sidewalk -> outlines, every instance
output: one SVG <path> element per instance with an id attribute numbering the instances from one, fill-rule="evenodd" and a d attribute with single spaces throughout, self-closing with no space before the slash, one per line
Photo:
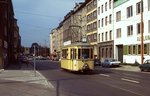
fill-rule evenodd
<path id="1" fill-rule="evenodd" d="M 112 69 L 120 70 L 129 71 L 140 72 L 140 68 L 138 66 L 126 65 L 121 65 L 120 67 L 114 68 Z"/>
<path id="2" fill-rule="evenodd" d="M 55 88 L 53 88 L 52 84 L 48 83 L 46 79 L 37 71 L 36 72 L 36 77 L 33 70 L 33 66 L 31 65 L 30 64 L 27 68 L 26 64 L 15 64 L 17 65 L 12 65 L 10 66 L 6 69 L 5 70 L 1 69 L 0 72 L 0 92 L 1 96 L 56 96 L 56 93 Z"/>

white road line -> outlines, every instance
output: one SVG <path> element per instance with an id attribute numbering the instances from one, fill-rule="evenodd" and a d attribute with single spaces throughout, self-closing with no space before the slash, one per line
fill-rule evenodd
<path id="1" fill-rule="evenodd" d="M 99 74 L 99 75 L 107 77 L 110 77 L 110 75 L 104 74 Z"/>
<path id="2" fill-rule="evenodd" d="M 131 80 L 132 79 L 121 78 L 121 80 L 122 80 L 134 83 L 141 83 L 139 81 Z"/>

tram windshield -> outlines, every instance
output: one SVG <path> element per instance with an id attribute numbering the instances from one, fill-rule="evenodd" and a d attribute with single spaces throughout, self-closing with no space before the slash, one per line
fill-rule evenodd
<path id="1" fill-rule="evenodd" d="M 78 49 L 78 55 L 79 59 L 92 59 L 93 57 L 93 53 L 92 55 L 93 50 L 91 49 Z"/>

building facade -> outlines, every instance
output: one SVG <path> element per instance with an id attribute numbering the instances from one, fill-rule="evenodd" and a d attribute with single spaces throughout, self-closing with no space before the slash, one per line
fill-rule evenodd
<path id="1" fill-rule="evenodd" d="M 15 54 L 17 54 L 18 50 L 19 50 L 18 48 L 20 48 L 21 44 L 20 45 L 21 38 L 19 34 L 19 29 L 17 25 L 16 27 L 17 23 L 15 17 L 14 19 L 14 14 L 12 2 L 11 0 L 1 0 L 0 3 L 0 15 L 1 13 L 0 18 L 0 22 L 1 20 L 0 25 L 0 68 L 4 68 L 9 64 L 17 63 L 14 61 L 16 61 L 14 53 Z M 17 47 L 17 51 L 16 50 Z"/>
<path id="2" fill-rule="evenodd" d="M 98 44 L 98 57 L 102 62 L 104 59 L 105 58 L 113 58 L 114 54 L 113 56 L 114 51 L 113 53 L 114 48 L 113 45 L 114 47 L 113 34 L 113 0 L 98 0 L 97 4 L 98 18 L 97 16 L 98 20 L 97 18 L 98 28 L 97 26 L 98 30 L 97 40 Z"/>
<path id="3" fill-rule="evenodd" d="M 86 37 L 87 35 L 87 40 L 93 47 L 94 45 L 94 52 L 93 52 L 96 57 L 97 55 L 97 0 L 85 0 L 86 4 L 87 11 L 86 14 L 87 22 L 86 27 L 87 25 L 87 30 Z"/>
<path id="4" fill-rule="evenodd" d="M 72 39 L 71 28 L 70 29 L 71 23 L 71 15 L 73 14 L 73 10 L 72 10 L 64 16 L 63 25 L 63 39 L 64 43 L 63 46 L 67 45 L 72 43 Z"/>
<path id="5" fill-rule="evenodd" d="M 72 35 L 71 39 L 72 37 L 71 43 L 81 42 L 83 37 L 85 36 L 85 31 L 86 25 L 85 21 L 86 23 L 85 17 L 86 19 L 86 9 L 85 11 L 86 8 L 85 3 L 79 2 L 81 3 L 76 3 L 75 8 L 74 6 L 73 12 L 71 16 L 71 21 L 70 30 Z"/>
<path id="6" fill-rule="evenodd" d="M 150 0 L 143 0 L 143 5 L 141 2 L 142 0 L 135 0 L 137 1 L 129 0 L 119 0 L 115 2 L 114 3 L 114 23 L 115 21 L 114 28 L 114 57 L 121 61 L 125 63 L 134 63 L 136 62 L 141 63 L 141 36 L 142 28 L 144 29 L 143 33 L 144 43 L 144 57 L 145 59 L 149 59 L 150 51 L 150 17 L 149 19 L 150 13 Z M 141 16 L 143 12 L 143 21 L 144 27 L 141 26 Z"/>

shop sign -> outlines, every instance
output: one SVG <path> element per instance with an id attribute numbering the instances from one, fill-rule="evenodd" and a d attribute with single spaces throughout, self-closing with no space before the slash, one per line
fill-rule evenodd
<path id="1" fill-rule="evenodd" d="M 145 41 L 150 40 L 150 35 L 147 35 L 143 37 L 144 42 Z M 137 36 L 137 41 L 141 41 L 141 36 L 139 36 L 138 38 Z"/>

